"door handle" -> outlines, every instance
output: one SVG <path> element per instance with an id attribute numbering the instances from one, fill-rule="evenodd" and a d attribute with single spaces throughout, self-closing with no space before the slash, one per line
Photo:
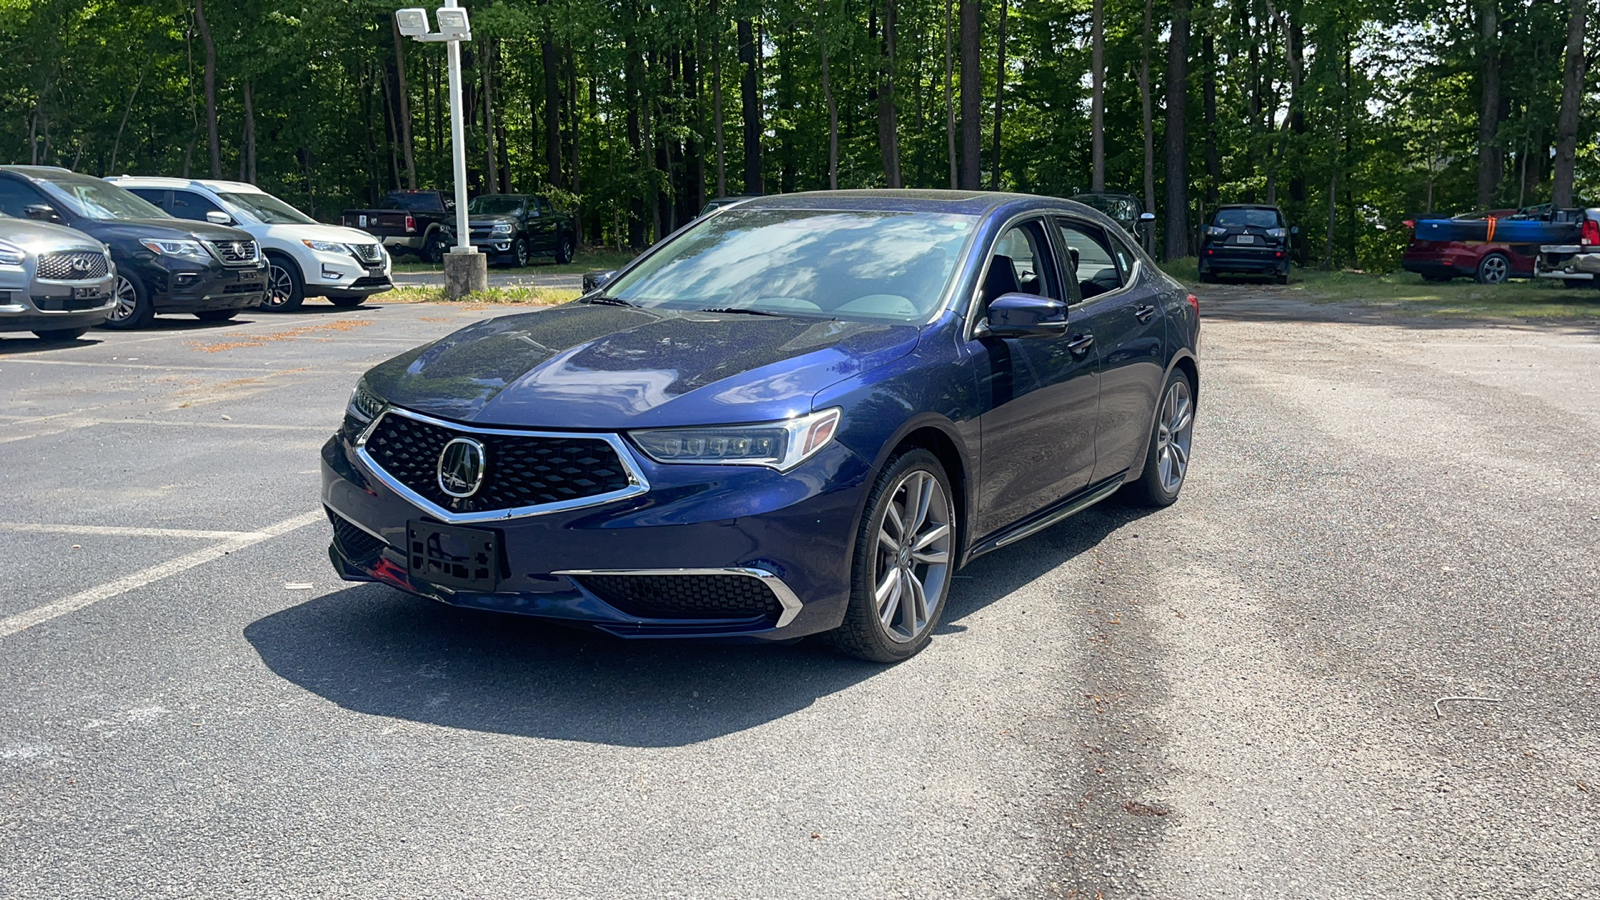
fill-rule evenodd
<path id="1" fill-rule="evenodd" d="M 1094 342 L 1094 338 L 1092 334 L 1080 334 L 1066 344 L 1067 348 L 1072 354 L 1081 355 L 1087 352 Z"/>
<path id="2" fill-rule="evenodd" d="M 1135 317 L 1142 323 L 1147 323 L 1155 314 L 1157 310 L 1153 305 L 1141 305 L 1134 310 Z"/>

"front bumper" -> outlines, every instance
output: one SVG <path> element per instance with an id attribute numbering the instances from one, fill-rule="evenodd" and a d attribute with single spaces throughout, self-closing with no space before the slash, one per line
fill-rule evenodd
<path id="1" fill-rule="evenodd" d="M 35 279 L 28 281 L 25 275 L 10 279 L 0 272 L 0 330 L 21 331 L 90 327 L 103 323 L 115 305 L 114 293 L 115 275 L 114 270 L 100 280 L 81 282 L 62 282 Z M 93 296 L 72 296 L 86 291 Z"/>
<path id="2" fill-rule="evenodd" d="M 1538 277 L 1573 281 L 1588 282 L 1600 280 L 1600 251 L 1581 252 L 1581 245 L 1544 247 L 1540 259 L 1537 273 Z"/>
<path id="3" fill-rule="evenodd" d="M 377 581 L 451 605 L 541 617 L 633 638 L 703 637 L 781 640 L 832 629 L 841 623 L 850 595 L 850 554 L 862 494 L 871 466 L 841 445 L 835 443 L 788 474 L 760 467 L 659 465 L 636 453 L 633 461 L 650 485 L 646 492 L 599 505 L 469 524 L 493 532 L 501 549 L 499 586 L 491 593 L 452 590 L 411 575 L 408 553 L 408 524 L 414 520 L 438 521 L 375 474 L 357 455 L 341 431 L 322 450 L 323 503 L 334 519 L 336 538 L 329 551 L 335 568 L 346 580 Z M 630 614 L 598 587 L 594 576 L 679 577 L 709 573 L 733 575 L 740 586 L 752 579 L 774 594 L 770 615 L 725 617 L 653 616 Z"/>
<path id="4" fill-rule="evenodd" d="M 1198 262 L 1201 272 L 1285 273 L 1289 271 L 1290 261 L 1286 250 L 1274 248 L 1252 248 L 1229 246 L 1203 248 Z"/>
<path id="5" fill-rule="evenodd" d="M 311 262 L 303 265 L 306 296 L 367 296 L 393 289 L 394 285 L 390 276 L 390 265 L 387 259 L 369 266 L 350 254 L 316 253 Z"/>
<path id="6" fill-rule="evenodd" d="M 250 308 L 258 305 L 265 296 L 267 288 L 267 264 L 264 257 L 258 264 L 235 267 L 177 257 L 160 257 L 138 271 L 150 292 L 154 310 L 159 313 L 179 313 Z"/>

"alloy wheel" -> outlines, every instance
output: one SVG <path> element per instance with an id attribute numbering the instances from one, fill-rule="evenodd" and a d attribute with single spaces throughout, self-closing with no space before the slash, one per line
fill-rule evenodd
<path id="1" fill-rule="evenodd" d="M 293 284 L 291 275 L 284 267 L 274 262 L 269 264 L 267 297 L 260 306 L 270 309 L 276 309 L 286 305 L 293 293 Z"/>
<path id="2" fill-rule="evenodd" d="M 1192 442 L 1192 432 L 1194 421 L 1191 390 L 1185 380 L 1177 379 L 1171 383 L 1163 402 L 1156 438 L 1158 472 L 1163 490 L 1175 494 L 1182 485 L 1187 470 Z"/>
<path id="3" fill-rule="evenodd" d="M 1481 265 L 1484 283 L 1498 284 L 1507 280 L 1509 276 L 1509 263 L 1505 258 L 1497 255 L 1493 255 L 1484 259 Z"/>
<path id="4" fill-rule="evenodd" d="M 878 533 L 874 556 L 874 597 L 878 618 L 888 638 L 898 643 L 909 643 L 921 637 L 936 617 L 946 592 L 953 538 L 953 508 L 943 486 L 933 474 L 923 469 L 909 471 L 889 494 L 891 498 Z"/>
<path id="5" fill-rule="evenodd" d="M 137 291 L 131 281 L 123 276 L 119 275 L 116 280 L 114 294 L 115 304 L 108 318 L 119 323 L 128 321 L 136 315 L 138 307 L 138 300 Z"/>

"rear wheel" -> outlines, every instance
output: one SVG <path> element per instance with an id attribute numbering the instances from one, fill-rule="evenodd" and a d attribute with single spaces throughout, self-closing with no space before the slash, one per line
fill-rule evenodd
<path id="1" fill-rule="evenodd" d="M 943 612 L 953 571 L 959 525 L 948 479 L 938 458 L 927 450 L 915 449 L 891 460 L 873 488 L 856 542 L 849 604 L 843 624 L 828 636 L 837 648 L 848 655 L 876 662 L 897 662 L 915 655 L 929 642 Z"/>
<path id="2" fill-rule="evenodd" d="M 1276 283 L 1280 285 L 1288 285 L 1290 278 L 1288 270 L 1275 274 Z"/>
<path id="3" fill-rule="evenodd" d="M 269 254 L 268 259 L 269 265 L 267 291 L 259 306 L 263 311 L 278 312 L 291 311 L 301 306 L 305 298 L 303 280 L 298 266 L 293 260 L 278 254 Z"/>
<path id="4" fill-rule="evenodd" d="M 340 295 L 328 297 L 328 300 L 335 306 L 343 308 L 353 308 L 361 305 L 366 299 L 366 295 Z"/>
<path id="5" fill-rule="evenodd" d="M 104 324 L 105 327 L 115 329 L 130 329 L 145 326 L 153 316 L 153 306 L 147 290 L 136 274 L 118 272 L 114 290 L 115 305 Z"/>
<path id="6" fill-rule="evenodd" d="M 1123 495 L 1136 506 L 1167 507 L 1177 499 L 1186 477 L 1190 457 L 1195 406 L 1193 388 L 1188 375 L 1181 369 L 1175 369 L 1167 380 L 1158 409 L 1143 472 L 1137 480 L 1129 483 Z"/>
<path id="7" fill-rule="evenodd" d="M 1200 280 L 1204 283 L 1216 283 L 1218 279 L 1215 273 L 1208 270 L 1200 271 Z"/>
<path id="8" fill-rule="evenodd" d="M 81 327 L 77 328 L 45 329 L 36 329 L 32 332 L 41 340 L 48 342 L 60 342 L 73 341 L 87 333 L 88 327 Z"/>
<path id="9" fill-rule="evenodd" d="M 1488 284 L 1498 284 L 1503 283 L 1510 277 L 1511 265 L 1509 258 L 1504 254 L 1496 252 L 1487 255 L 1480 261 L 1476 274 L 1476 279 L 1479 283 Z"/>
<path id="10" fill-rule="evenodd" d="M 200 320 L 206 322 L 217 322 L 231 320 L 238 314 L 239 310 L 235 309 L 228 310 L 209 310 L 197 312 L 194 315 Z"/>

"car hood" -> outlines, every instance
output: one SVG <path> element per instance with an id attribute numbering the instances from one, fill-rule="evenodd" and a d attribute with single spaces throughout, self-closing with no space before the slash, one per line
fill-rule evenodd
<path id="1" fill-rule="evenodd" d="M 496 224 L 510 224 L 514 226 L 517 220 L 514 216 L 506 215 L 471 215 L 469 218 L 469 227 L 476 226 L 490 227 Z"/>
<path id="2" fill-rule="evenodd" d="M 273 225 L 249 225 L 245 230 L 260 237 L 265 242 L 270 241 L 304 250 L 299 242 L 306 240 L 353 244 L 373 244 L 377 240 L 367 232 L 352 228 L 320 224 L 273 224 Z"/>
<path id="3" fill-rule="evenodd" d="M 170 217 L 154 219 L 79 220 L 74 226 L 107 243 L 115 239 L 138 240 L 142 238 L 180 239 L 186 238 L 220 242 L 253 241 L 253 237 L 245 231 L 231 227 Z"/>
<path id="4" fill-rule="evenodd" d="M 88 249 L 103 251 L 102 243 L 92 237 L 74 229 L 50 223 L 13 218 L 0 218 L 0 240 L 34 254 L 67 249 Z"/>
<path id="5" fill-rule="evenodd" d="M 369 388 L 396 405 L 445 418 L 479 424 L 545 428 L 606 429 L 770 421 L 811 410 L 811 398 L 826 386 L 902 357 L 915 347 L 920 329 L 910 325 L 658 310 L 575 303 L 548 310 L 486 320 L 381 364 L 366 375 Z"/>

